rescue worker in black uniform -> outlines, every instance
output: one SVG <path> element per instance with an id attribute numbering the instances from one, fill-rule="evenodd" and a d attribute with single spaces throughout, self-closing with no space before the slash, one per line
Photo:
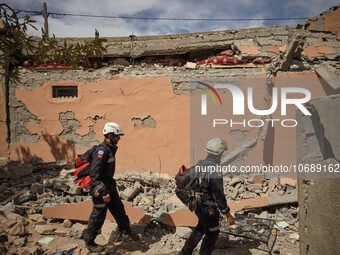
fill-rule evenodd
<path id="1" fill-rule="evenodd" d="M 223 183 L 223 178 L 222 173 L 215 172 L 201 171 L 199 174 L 201 178 L 201 185 L 202 189 L 205 194 L 205 198 L 201 209 L 196 211 L 195 212 L 198 218 L 198 223 L 197 225 L 186 242 L 179 255 L 191 255 L 194 249 L 203 237 L 204 236 L 200 249 L 199 255 L 208 255 L 212 253 L 219 234 L 219 221 L 220 213 L 224 214 L 227 218 L 229 225 L 235 224 L 235 221 L 233 217 L 230 213 L 230 209 L 227 204 L 224 192 Z M 208 153 L 206 159 L 198 161 L 197 166 L 199 166 L 203 169 L 208 166 L 215 166 L 220 164 L 221 158 L 224 151 L 227 150 L 227 143 L 223 140 L 219 138 L 213 138 L 207 142 L 205 149 Z"/>
<path id="2" fill-rule="evenodd" d="M 90 252 L 101 252 L 104 248 L 97 245 L 94 241 L 105 220 L 107 209 L 111 212 L 117 223 L 121 235 L 131 235 L 130 222 L 118 193 L 115 180 L 113 178 L 115 170 L 115 155 L 118 148 L 117 144 L 123 134 L 118 124 L 110 122 L 105 124 L 103 131 L 104 137 L 105 137 L 104 142 L 97 146 L 92 155 L 92 159 L 90 171 L 90 177 L 93 184 L 93 187 L 90 192 L 93 198 L 93 207 L 91 215 L 90 215 L 87 229 L 84 231 L 83 236 L 86 246 Z"/>

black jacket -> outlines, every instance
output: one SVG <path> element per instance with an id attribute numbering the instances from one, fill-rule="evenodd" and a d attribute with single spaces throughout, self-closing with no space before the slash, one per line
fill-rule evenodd
<path id="1" fill-rule="evenodd" d="M 115 181 L 113 180 L 113 176 L 115 172 L 115 155 L 118 148 L 116 145 L 113 145 L 105 140 L 104 142 L 97 146 L 97 147 L 92 154 L 92 161 L 90 171 L 90 177 L 94 187 L 94 189 L 99 191 L 102 196 L 108 194 L 115 184 Z"/>
<path id="2" fill-rule="evenodd" d="M 200 174 L 201 178 L 202 184 L 201 184 L 204 191 L 208 193 L 208 199 L 215 201 L 218 207 L 222 213 L 226 213 L 230 211 L 230 208 L 228 207 L 224 192 L 223 181 L 223 177 L 222 173 L 214 172 L 206 172 Z M 211 166 L 215 166 L 220 164 L 220 160 L 215 157 L 214 155 L 208 154 L 208 156 L 203 160 L 198 161 L 197 165 L 203 167 Z"/>

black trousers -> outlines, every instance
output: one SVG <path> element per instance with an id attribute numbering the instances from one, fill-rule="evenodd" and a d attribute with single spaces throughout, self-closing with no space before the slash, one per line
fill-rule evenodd
<path id="1" fill-rule="evenodd" d="M 182 250 L 182 255 L 191 255 L 193 251 L 204 235 L 204 237 L 201 245 L 199 255 L 209 255 L 212 253 L 215 244 L 218 238 L 219 232 L 219 211 L 215 202 L 207 200 L 209 201 L 205 202 L 199 215 L 197 215 L 199 221 L 197 225 L 193 231 L 190 236 L 186 241 L 184 246 Z"/>
<path id="2" fill-rule="evenodd" d="M 93 197 L 93 208 L 89 218 L 88 227 L 84 232 L 83 237 L 86 242 L 93 242 L 99 232 L 104 222 L 106 217 L 107 209 L 108 209 L 115 219 L 119 230 L 129 235 L 131 231 L 130 228 L 130 222 L 128 217 L 125 211 L 124 206 L 119 196 L 116 186 L 113 186 L 110 192 L 110 196 L 111 200 L 109 203 L 105 203 L 101 197 Z"/>

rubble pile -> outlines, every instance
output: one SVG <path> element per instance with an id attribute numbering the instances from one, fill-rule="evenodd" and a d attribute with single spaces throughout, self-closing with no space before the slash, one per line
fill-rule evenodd
<path id="1" fill-rule="evenodd" d="M 60 205 L 77 205 L 91 198 L 88 193 L 75 183 L 74 169 L 53 170 L 49 169 L 49 177 L 46 173 L 32 171 L 31 175 L 23 176 L 18 179 L 2 179 L 0 186 L 3 191 L 8 190 L 12 191 L 14 195 L 7 193 L 7 200 L 3 194 L 0 211 L 1 230 L 0 237 L 0 248 L 1 254 L 39 254 L 56 252 L 61 250 L 76 251 L 76 254 L 87 254 L 81 236 L 82 232 L 86 227 L 86 223 L 75 219 L 47 218 L 43 212 L 43 208 L 53 208 Z M 167 254 L 179 249 L 190 234 L 192 225 L 185 226 L 185 220 L 183 216 L 182 222 L 168 220 L 180 210 L 187 210 L 185 205 L 175 196 L 175 182 L 173 178 L 162 178 L 158 175 L 151 172 L 140 173 L 136 172 L 129 172 L 121 174 L 116 174 L 115 178 L 121 198 L 134 207 L 139 208 L 150 220 L 136 222 L 132 219 L 132 230 L 140 236 L 140 242 L 135 246 L 126 246 L 121 244 L 117 246 L 108 246 L 107 251 L 120 250 L 121 254 L 130 254 L 131 249 L 147 252 L 147 254 L 159 254 L 160 250 Z M 296 194 L 296 181 L 288 178 L 267 178 L 263 176 L 226 176 L 224 180 L 224 187 L 231 210 L 243 216 L 276 220 L 276 224 L 278 241 L 275 247 L 287 248 L 287 243 L 298 249 L 296 245 L 298 238 L 298 218 L 297 197 L 295 202 L 291 200 L 286 204 L 284 197 L 288 195 Z M 116 224 L 107 219 L 102 229 L 102 234 L 98 236 L 98 242 L 106 245 L 113 242 L 113 235 L 116 231 Z M 248 249 L 250 245 L 254 245 L 254 241 L 231 236 L 232 242 L 227 245 L 228 249 L 241 246 Z M 226 248 L 226 241 L 218 241 L 217 252 Z M 277 202 L 271 205 L 270 198 L 272 197 L 284 199 L 281 204 Z M 256 205 L 257 202 L 266 198 L 267 204 Z M 219 238 L 227 238 L 225 234 Z"/>

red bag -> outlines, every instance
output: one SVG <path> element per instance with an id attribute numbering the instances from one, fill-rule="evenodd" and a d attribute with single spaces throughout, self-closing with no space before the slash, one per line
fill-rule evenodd
<path id="1" fill-rule="evenodd" d="M 95 145 L 89 150 L 83 154 L 78 156 L 75 160 L 75 164 L 76 170 L 75 169 L 74 174 L 77 178 L 75 181 L 83 188 L 86 190 L 92 189 L 93 185 L 90 176 L 90 170 L 92 158 L 92 154 L 96 148 L 97 146 Z"/>

